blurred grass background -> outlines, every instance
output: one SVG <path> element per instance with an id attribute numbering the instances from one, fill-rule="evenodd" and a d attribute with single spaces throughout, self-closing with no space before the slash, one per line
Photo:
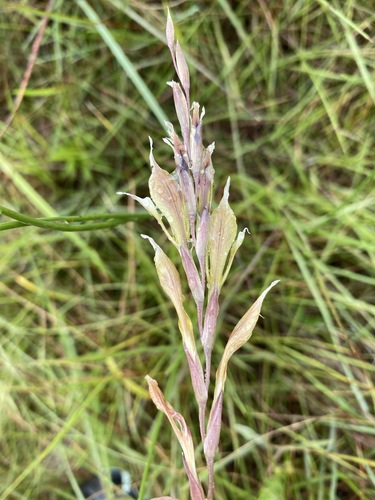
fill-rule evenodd
<path id="1" fill-rule="evenodd" d="M 274 279 L 283 279 L 266 299 L 261 318 L 251 341 L 231 361 L 224 411 L 224 425 L 217 469 L 217 499 L 372 499 L 375 491 L 374 361 L 375 345 L 374 114 L 375 90 L 374 3 L 366 0 L 244 1 L 171 1 L 176 31 L 188 59 L 192 78 L 192 98 L 206 107 L 204 144 L 215 141 L 216 201 L 229 174 L 232 178 L 231 199 L 240 226 L 250 228 L 222 294 L 222 311 L 215 363 L 232 328 L 263 288 Z M 160 290 L 153 265 L 153 249 L 138 235 L 143 232 L 163 241 L 154 221 L 123 224 L 116 228 L 75 234 L 25 227 L 1 232 L 0 247 L 0 408 L 0 498 L 63 499 L 80 498 L 78 484 L 91 474 L 99 474 L 106 486 L 105 469 L 117 465 L 130 471 L 135 485 L 148 495 L 174 494 L 182 500 L 188 497 L 179 448 L 164 417 L 149 403 L 144 376 L 151 373 L 189 422 L 198 420 L 173 310 Z M 114 194 L 119 190 L 147 195 L 149 134 L 154 139 L 156 160 L 167 169 L 174 169 L 169 149 L 162 141 L 164 116 L 176 123 L 168 80 L 176 79 L 164 38 L 166 6 L 160 2 L 86 0 L 49 2 L 38 1 L 4 0 L 1 4 L 1 81 L 0 204 L 33 217 L 118 212 L 135 209 L 130 200 Z M 18 110 L 14 105 L 44 17 L 49 19 Z"/>

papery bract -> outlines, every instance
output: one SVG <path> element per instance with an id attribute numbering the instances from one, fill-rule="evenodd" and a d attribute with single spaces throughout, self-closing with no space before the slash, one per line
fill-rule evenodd
<path id="1" fill-rule="evenodd" d="M 152 149 L 152 142 L 150 139 L 150 161 L 152 168 L 152 172 L 149 181 L 149 187 L 152 200 L 161 213 L 167 220 L 171 228 L 173 239 L 173 243 L 178 247 L 187 245 L 187 240 L 189 232 L 189 223 L 182 194 L 177 182 L 169 173 L 161 168 L 156 162 L 153 156 Z"/>
<path id="2" fill-rule="evenodd" d="M 190 147 L 189 143 L 190 127 L 190 120 L 188 104 L 185 96 L 179 84 L 173 81 L 167 83 L 172 87 L 175 106 L 177 117 L 180 124 L 182 136 L 184 140 L 184 144 L 186 145 L 187 149 L 188 156 L 190 156 Z"/>
<path id="3" fill-rule="evenodd" d="M 183 451 L 185 463 L 186 463 L 190 473 L 198 483 L 199 482 L 195 464 L 194 449 L 191 433 L 182 415 L 175 410 L 169 402 L 165 399 L 164 395 L 160 389 L 156 380 L 147 375 L 146 379 L 148 383 L 150 396 L 156 407 L 166 415 L 177 438 Z"/>
<path id="4" fill-rule="evenodd" d="M 191 500 L 205 500 L 205 496 L 201 485 L 197 479 L 191 472 L 189 468 L 186 463 L 184 456 L 182 458 L 186 472 L 188 477 Z"/>
<path id="5" fill-rule="evenodd" d="M 211 210 L 212 190 L 213 187 L 214 169 L 212 165 L 212 156 L 215 146 L 214 142 L 202 151 L 202 164 L 198 174 L 197 190 L 198 206 L 198 210 L 199 216 L 205 208 L 210 211 Z"/>
<path id="6" fill-rule="evenodd" d="M 242 347 L 250 338 L 260 315 L 261 307 L 266 296 L 270 289 L 276 285 L 280 280 L 276 280 L 266 289 L 262 293 L 237 324 L 233 330 L 228 340 L 216 374 L 216 381 L 214 399 L 215 401 L 220 393 L 224 390 L 224 386 L 227 374 L 227 368 L 228 362 L 233 353 Z"/>
<path id="7" fill-rule="evenodd" d="M 204 292 L 198 272 L 193 259 L 190 252 L 184 247 L 180 247 L 180 253 L 185 271 L 189 286 L 196 304 L 202 305 L 204 298 Z"/>
<path id="8" fill-rule="evenodd" d="M 166 27 L 166 34 L 167 44 L 169 48 L 171 55 L 173 63 L 177 73 L 177 66 L 175 61 L 174 42 L 174 26 L 170 13 L 169 8 L 168 11 Z"/>
<path id="9" fill-rule="evenodd" d="M 189 97 L 190 93 L 190 78 L 188 66 L 184 55 L 181 47 L 177 39 L 175 50 L 177 70 L 177 73 L 182 85 L 187 99 L 188 109 L 190 109 Z"/>
<path id="10" fill-rule="evenodd" d="M 178 316 L 179 326 L 183 340 L 191 354 L 196 354 L 196 349 L 192 323 L 183 306 L 183 301 L 184 299 L 179 274 L 174 264 L 155 241 L 150 237 L 146 235 L 141 236 L 149 240 L 155 251 L 155 256 L 154 258 L 156 270 L 159 278 L 160 283 L 164 291 L 172 301 Z"/>
<path id="11" fill-rule="evenodd" d="M 178 326 L 181 333 L 184 348 L 189 365 L 193 389 L 197 402 L 200 407 L 206 403 L 207 397 L 207 392 L 204 381 L 204 376 L 202 366 L 197 352 L 192 323 L 183 305 L 183 296 L 179 274 L 173 263 L 156 243 L 153 239 L 145 235 L 141 235 L 145 238 L 149 240 L 155 251 L 155 265 L 161 286 L 172 302 L 177 313 L 178 319 Z"/>
<path id="12" fill-rule="evenodd" d="M 189 228 L 193 241 L 195 241 L 195 228 L 196 206 L 196 198 L 193 183 L 189 169 L 189 158 L 184 143 L 183 144 L 175 132 L 172 124 L 167 123 L 169 138 L 165 138 L 164 142 L 168 144 L 173 150 L 176 167 L 176 171 L 178 178 L 182 194 L 185 202 L 189 220 Z"/>
<path id="13" fill-rule="evenodd" d="M 190 152 L 192 168 L 192 172 L 195 183 L 196 191 L 198 191 L 198 186 L 199 176 L 203 159 L 202 131 L 202 122 L 205 111 L 203 106 L 201 115 L 199 115 L 199 103 L 193 102 L 192 109 L 193 107 L 192 115 L 190 133 Z"/>
<path id="14" fill-rule="evenodd" d="M 209 221 L 208 252 L 208 267 L 207 284 L 211 292 L 216 287 L 220 292 L 225 267 L 230 250 L 236 237 L 237 227 L 236 218 L 228 202 L 230 181 L 228 178 L 224 191 L 223 196 L 218 206 L 213 212 Z"/>

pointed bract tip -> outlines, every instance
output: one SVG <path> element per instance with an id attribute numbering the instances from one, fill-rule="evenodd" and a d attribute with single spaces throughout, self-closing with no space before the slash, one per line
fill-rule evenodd
<path id="1" fill-rule="evenodd" d="M 224 198 L 227 200 L 228 200 L 229 196 L 230 181 L 230 177 L 228 177 L 224 190 L 223 197 Z"/>
<path id="2" fill-rule="evenodd" d="M 173 22 L 169 8 L 167 8 L 167 23 L 166 27 L 167 41 L 169 45 L 170 43 L 173 47 L 174 37 L 174 27 Z"/>
<path id="3" fill-rule="evenodd" d="M 141 237 L 148 240 L 152 246 L 155 251 L 156 252 L 159 247 L 158 246 L 153 239 L 154 238 L 149 237 L 148 235 L 142 234 L 141 233 Z"/>
<path id="4" fill-rule="evenodd" d="M 173 144 L 169 138 L 164 138 L 162 139 L 164 143 L 165 143 L 173 149 L 174 149 L 174 148 Z"/>
<path id="5" fill-rule="evenodd" d="M 207 151 L 208 150 L 210 154 L 212 154 L 215 148 L 215 142 L 213 142 L 207 147 Z"/>

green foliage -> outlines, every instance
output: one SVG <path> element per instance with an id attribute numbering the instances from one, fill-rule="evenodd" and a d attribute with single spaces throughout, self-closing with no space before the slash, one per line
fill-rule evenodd
<path id="1" fill-rule="evenodd" d="M 219 194 L 231 175 L 231 204 L 240 226 L 251 230 L 237 254 L 233 269 L 222 289 L 219 348 L 257 295 L 274 279 L 283 279 L 263 306 L 262 316 L 250 342 L 232 358 L 227 382 L 220 459 L 217 463 L 217 498 L 335 499 L 340 498 L 372 499 L 375 483 L 374 381 L 375 321 L 374 145 L 375 85 L 371 28 L 375 20 L 372 1 L 236 2 L 184 2 L 172 10 L 177 34 L 189 62 L 192 83 L 191 96 L 206 107 L 205 144 L 217 142 L 213 158 Z M 79 498 L 78 483 L 89 473 L 99 474 L 107 486 L 105 471 L 111 465 L 125 467 L 145 493 L 173 494 L 182 500 L 188 496 L 178 447 L 147 395 L 145 373 L 169 381 L 164 394 L 190 421 L 197 421 L 174 311 L 166 302 L 155 275 L 152 248 L 138 234 L 144 231 L 158 241 L 161 237 L 157 225 L 148 220 L 104 230 L 81 233 L 58 232 L 43 228 L 20 227 L 0 232 L 0 393 L 1 403 L 0 498 Z M 133 209 L 133 200 L 118 198 L 117 190 L 147 196 L 149 135 L 153 136 L 155 160 L 164 168 L 173 171 L 169 148 L 160 141 L 166 135 L 160 123 L 163 113 L 175 122 L 171 89 L 164 83 L 175 76 L 164 40 L 166 11 L 133 1 L 102 0 L 71 2 L 55 1 L 22 103 L 0 141 L 0 206 L 37 219 L 112 213 Z M 1 118 L 5 122 L 20 87 L 46 2 L 4 1 L 0 6 L 2 59 Z M 3 214 L 0 223 L 10 222 Z"/>

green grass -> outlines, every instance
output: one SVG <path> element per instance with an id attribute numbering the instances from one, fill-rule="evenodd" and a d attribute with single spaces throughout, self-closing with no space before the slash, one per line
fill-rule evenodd
<path id="1" fill-rule="evenodd" d="M 375 346 L 375 169 L 375 122 L 374 11 L 372 1 L 319 1 L 219 2 L 185 2 L 172 9 L 177 32 L 191 68 L 192 98 L 206 107 L 205 145 L 215 140 L 216 201 L 229 174 L 232 204 L 240 225 L 250 229 L 224 290 L 215 364 L 231 329 L 264 287 L 276 278 L 283 281 L 268 295 L 252 340 L 231 360 L 224 410 L 224 423 L 217 472 L 217 499 L 372 499 L 375 488 L 374 362 Z M 129 469 L 136 485 L 147 495 L 171 494 L 186 500 L 188 492 L 179 449 L 165 419 L 148 399 L 144 377 L 148 373 L 158 379 L 171 403 L 191 422 L 197 420 L 174 312 L 158 286 L 151 247 L 140 236 L 141 231 L 160 241 L 160 232 L 151 219 L 88 232 L 70 233 L 35 227 L 17 227 L 0 232 L 0 498 L 80 499 L 78 484 L 93 472 L 104 478 L 109 465 Z M 103 0 L 69 2 L 56 0 L 23 101 L 0 141 L 0 205 L 30 217 L 86 216 L 134 210 L 132 202 L 116 195 L 118 190 L 147 194 L 149 134 L 154 140 L 156 160 L 165 168 L 174 168 L 168 149 L 162 142 L 164 116 L 176 124 L 169 80 L 176 79 L 164 41 L 165 11 L 152 4 Z M 4 0 L 1 5 L 1 119 L 5 122 L 21 83 L 46 3 Z M 0 223 L 12 221 L 2 214 Z"/>

